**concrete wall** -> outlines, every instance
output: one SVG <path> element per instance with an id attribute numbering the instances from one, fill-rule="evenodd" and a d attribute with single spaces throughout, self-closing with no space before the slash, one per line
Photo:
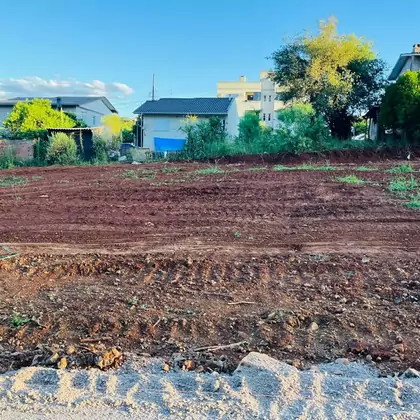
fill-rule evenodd
<path id="1" fill-rule="evenodd" d="M 9 149 L 13 151 L 17 157 L 23 160 L 29 160 L 33 159 L 33 140 L 8 140 L 0 139 L 0 154 L 4 153 Z"/>

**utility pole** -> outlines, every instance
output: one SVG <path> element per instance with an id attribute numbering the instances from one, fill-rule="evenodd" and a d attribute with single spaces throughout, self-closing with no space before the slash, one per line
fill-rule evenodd
<path id="1" fill-rule="evenodd" d="M 155 99 L 155 75 L 153 72 L 153 76 L 152 91 L 152 101 L 156 100 Z"/>

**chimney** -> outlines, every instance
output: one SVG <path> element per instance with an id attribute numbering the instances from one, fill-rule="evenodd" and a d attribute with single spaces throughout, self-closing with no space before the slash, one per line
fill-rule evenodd
<path id="1" fill-rule="evenodd" d="M 413 53 L 420 53 L 420 44 L 414 44 L 413 49 Z"/>
<path id="2" fill-rule="evenodd" d="M 246 82 L 246 76 L 240 76 L 240 82 Z"/>

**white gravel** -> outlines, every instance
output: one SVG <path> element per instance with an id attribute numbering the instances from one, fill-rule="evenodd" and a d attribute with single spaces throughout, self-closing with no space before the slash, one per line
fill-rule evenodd
<path id="1" fill-rule="evenodd" d="M 19 371 L 0 375 L 0 416 L 2 420 L 39 419 L 141 419 L 312 419 L 420 419 L 420 379 L 379 378 L 377 372 L 362 364 L 328 364 L 315 366 L 311 370 L 302 372 L 286 364 L 257 353 L 250 353 L 232 375 L 198 374 L 191 372 L 163 372 L 162 361 L 155 359 L 134 359 L 119 370 L 105 373 L 97 370 L 61 371 L 43 368 L 26 368 Z"/>

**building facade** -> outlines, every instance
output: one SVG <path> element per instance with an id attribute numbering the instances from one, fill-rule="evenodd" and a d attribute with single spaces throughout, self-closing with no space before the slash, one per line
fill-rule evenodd
<path id="1" fill-rule="evenodd" d="M 408 71 L 420 71 L 420 44 L 414 44 L 413 49 L 411 53 L 405 53 L 401 54 L 390 75 L 389 78 L 390 81 L 395 81 L 402 75 Z"/>
<path id="2" fill-rule="evenodd" d="M 150 149 L 152 151 L 164 152 L 182 150 L 186 140 L 186 133 L 182 130 L 187 116 L 193 116 L 197 118 L 197 121 L 204 120 L 208 120 L 214 116 L 220 119 L 227 134 L 232 137 L 237 134 L 238 123 L 238 119 L 235 100 L 232 98 L 160 98 L 162 99 L 151 101 L 147 101 L 133 112 L 140 117 L 141 124 L 138 141 L 138 146 Z"/>
<path id="3" fill-rule="evenodd" d="M 277 124 L 277 116 L 276 112 L 280 109 L 284 108 L 284 103 L 277 99 L 281 89 L 271 80 L 267 71 L 260 72 L 260 81 L 247 81 L 245 76 L 241 76 L 239 81 L 222 81 L 217 84 L 217 97 L 222 98 L 230 97 L 235 98 L 238 115 L 241 119 L 247 112 L 258 112 L 261 120 L 267 127 L 275 128 Z"/>
<path id="4" fill-rule="evenodd" d="M 85 122 L 88 127 L 96 127 L 102 125 L 101 121 L 102 117 L 109 114 L 118 113 L 116 109 L 109 101 L 106 97 L 66 97 L 51 98 L 41 98 L 44 99 L 48 99 L 51 103 L 52 108 L 56 109 L 60 109 L 64 112 L 71 112 L 79 119 Z M 29 98 L 19 97 L 1 101 L 0 102 L 0 128 L 3 122 L 12 111 L 15 104 L 23 101 L 34 99 L 33 97 Z"/>

